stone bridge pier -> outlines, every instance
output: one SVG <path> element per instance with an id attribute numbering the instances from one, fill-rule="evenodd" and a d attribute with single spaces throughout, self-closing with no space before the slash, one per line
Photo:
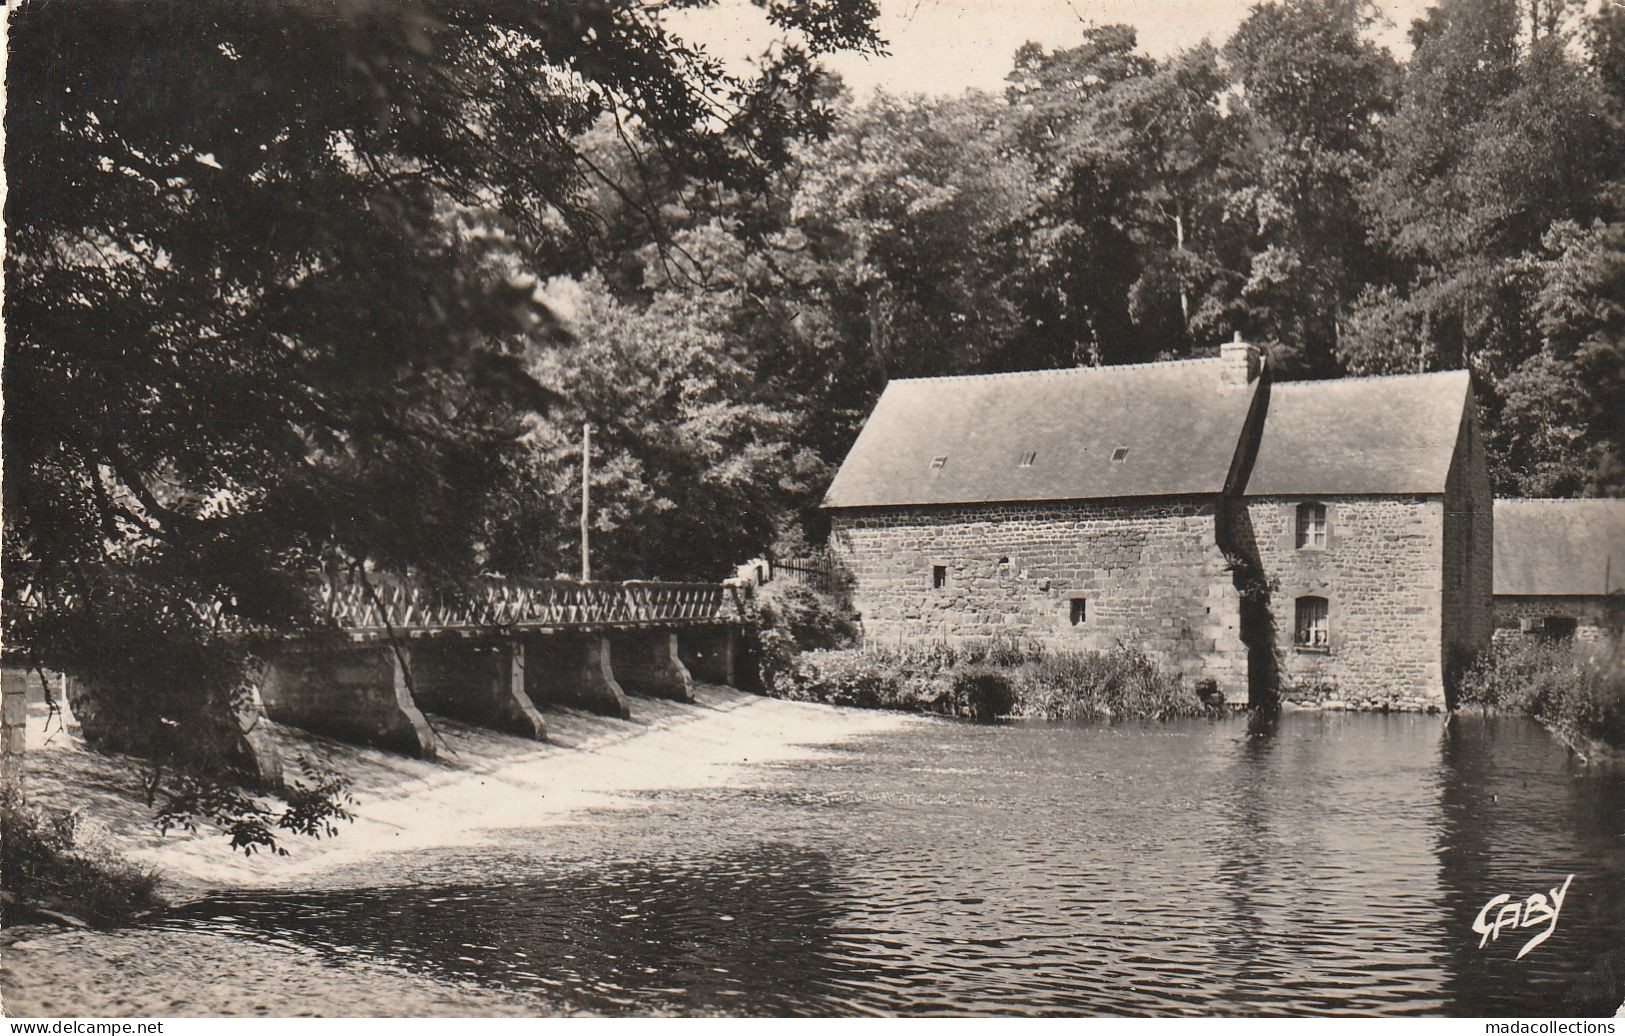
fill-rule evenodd
<path id="1" fill-rule="evenodd" d="M 694 678 L 709 683 L 736 686 L 736 669 L 740 632 L 737 626 L 728 625 L 685 630 L 677 636 L 680 661 Z"/>
<path id="2" fill-rule="evenodd" d="M 259 689 L 265 712 L 272 720 L 342 739 L 424 758 L 436 757 L 432 733 L 411 692 L 411 646 L 373 642 L 341 646 L 284 650 L 267 667 Z"/>
<path id="3" fill-rule="evenodd" d="M 531 739 L 546 740 L 546 723 L 527 692 L 527 656 L 524 644 L 517 640 L 446 639 L 422 640 L 411 647 L 411 691 L 416 704 L 421 709 Z"/>
<path id="4" fill-rule="evenodd" d="M 679 654 L 678 635 L 669 631 L 629 631 L 612 634 L 610 638 L 612 668 L 622 687 L 638 693 L 685 702 L 694 702 L 693 681 Z"/>
<path id="5" fill-rule="evenodd" d="M 625 719 L 631 718 L 631 710 L 612 663 L 612 650 L 609 638 L 602 634 L 573 635 L 548 633 L 525 636 L 522 641 L 527 661 L 525 669 L 525 688 L 534 703 L 572 705 Z"/>
<path id="6" fill-rule="evenodd" d="M 732 684 L 739 633 L 735 626 L 685 629 L 619 629 L 606 632 L 533 630 L 414 638 L 406 642 L 378 640 L 288 646 L 266 668 L 260 681 L 258 709 L 275 721 L 350 741 L 424 758 L 435 758 L 435 737 L 424 712 L 437 713 L 535 740 L 546 740 L 546 723 L 540 709 L 552 705 L 573 706 L 620 718 L 632 716 L 626 691 L 685 702 L 694 702 L 694 681 Z"/>

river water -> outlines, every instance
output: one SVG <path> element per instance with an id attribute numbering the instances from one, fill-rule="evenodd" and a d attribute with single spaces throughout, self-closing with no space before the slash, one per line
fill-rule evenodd
<path id="1" fill-rule="evenodd" d="M 725 788 L 643 795 L 624 808 L 584 812 L 565 825 L 511 833 L 499 847 L 386 857 L 330 892 L 220 896 L 187 906 L 159 923 L 316 948 L 337 964 L 356 958 L 537 999 L 538 1010 L 628 1014 L 1290 1014 L 1613 1015 L 1625 992 L 1625 778 L 1587 773 L 1544 731 L 1522 719 L 1295 713 L 1280 718 L 1077 726 L 977 725 L 925 719 L 829 747 L 810 760 L 746 768 Z M 1551 936 L 1518 960 L 1518 950 L 1549 923 L 1505 929 L 1482 947 L 1473 923 L 1487 900 L 1558 891 L 1572 874 Z"/>

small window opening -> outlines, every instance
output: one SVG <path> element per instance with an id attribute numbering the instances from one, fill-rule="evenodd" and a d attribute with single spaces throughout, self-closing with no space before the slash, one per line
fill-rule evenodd
<path id="1" fill-rule="evenodd" d="M 1324 651 L 1329 649 L 1329 608 L 1326 598 L 1310 596 L 1296 599 L 1295 643 L 1299 648 Z"/>
<path id="2" fill-rule="evenodd" d="M 1029 468 L 1034 466 L 1036 459 L 1036 451 L 1030 451 L 1021 455 L 1020 459 L 1018 462 L 1018 467 L 1025 468 Z"/>
<path id="3" fill-rule="evenodd" d="M 1299 549 L 1310 548 L 1325 548 L 1327 538 L 1326 506 L 1318 503 L 1303 503 L 1297 507 L 1296 544 Z"/>
<path id="4" fill-rule="evenodd" d="M 933 589 L 941 589 L 947 587 L 948 577 L 947 565 L 932 565 L 932 585 Z"/>
<path id="5" fill-rule="evenodd" d="M 930 466 L 930 470 L 940 470 L 946 465 L 947 455 L 937 455 L 932 460 Z"/>
<path id="6" fill-rule="evenodd" d="M 1129 453 L 1129 447 L 1116 447 L 1112 453 L 1111 460 L 1114 463 L 1124 463 Z"/>
<path id="7" fill-rule="evenodd" d="M 1073 598 L 1070 602 L 1069 620 L 1071 625 L 1078 626 L 1086 622 L 1087 603 L 1085 598 Z"/>
<path id="8" fill-rule="evenodd" d="M 1548 616 L 1544 618 L 1540 632 L 1542 639 L 1550 641 L 1568 641 L 1574 639 L 1577 629 L 1577 618 L 1571 617 Z"/>

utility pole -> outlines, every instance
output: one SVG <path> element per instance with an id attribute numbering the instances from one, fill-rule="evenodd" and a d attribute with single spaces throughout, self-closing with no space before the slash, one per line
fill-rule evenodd
<path id="1" fill-rule="evenodd" d="M 580 527 L 580 551 L 581 579 L 584 583 L 591 580 L 589 542 L 590 488 L 591 450 L 591 424 L 584 422 L 582 436 L 582 468 Z"/>

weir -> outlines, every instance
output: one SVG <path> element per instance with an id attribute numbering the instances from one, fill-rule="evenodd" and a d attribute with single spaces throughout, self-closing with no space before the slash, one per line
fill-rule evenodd
<path id="1" fill-rule="evenodd" d="M 611 635 L 610 639 L 612 667 L 619 682 L 632 692 L 684 702 L 694 702 L 693 679 L 679 656 L 678 634 L 666 631 L 633 631 Z"/>
<path id="2" fill-rule="evenodd" d="M 607 637 L 600 635 L 578 636 L 541 636 L 527 638 L 526 649 L 532 664 L 527 667 L 527 688 L 534 701 L 575 706 L 624 719 L 632 717 L 630 707 L 611 663 L 611 647 Z"/>
<path id="3" fill-rule="evenodd" d="M 292 641 L 268 665 L 259 689 L 265 714 L 282 723 L 428 759 L 435 756 L 433 732 L 424 716 L 425 710 L 536 740 L 546 739 L 545 706 L 574 706 L 621 718 L 632 716 L 626 691 L 692 703 L 695 679 L 731 685 L 748 584 L 489 580 L 458 592 L 426 590 L 407 580 L 371 574 L 322 587 L 319 596 L 342 642 L 314 644 Z"/>
<path id="4" fill-rule="evenodd" d="M 367 643 L 327 648 L 284 650 L 267 666 L 259 689 L 266 714 L 276 721 L 374 747 L 385 748 L 422 758 L 435 757 L 432 733 L 410 690 L 410 647 L 385 643 Z"/>
<path id="5" fill-rule="evenodd" d="M 546 723 L 527 692 L 528 660 L 525 645 L 518 640 L 500 641 L 436 640 L 414 643 L 411 658 L 411 690 L 418 708 L 535 740 L 546 740 Z"/>
<path id="6" fill-rule="evenodd" d="M 696 678 L 705 682 L 736 686 L 736 670 L 739 641 L 739 626 L 722 626 L 705 629 L 692 629 L 681 632 L 678 637 L 680 659 L 688 671 Z"/>

